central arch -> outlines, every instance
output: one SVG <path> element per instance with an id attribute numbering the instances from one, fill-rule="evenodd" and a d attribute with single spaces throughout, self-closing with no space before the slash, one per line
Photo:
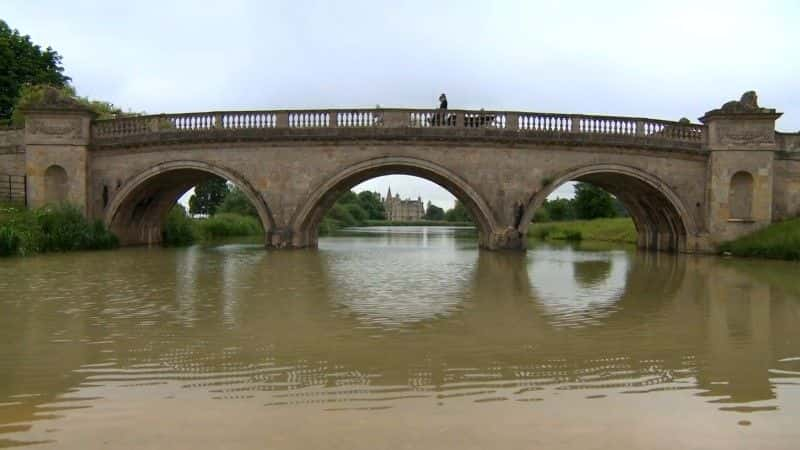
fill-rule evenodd
<path id="1" fill-rule="evenodd" d="M 324 183 L 316 188 L 298 210 L 292 221 L 292 245 L 296 247 L 316 246 L 319 225 L 325 213 L 343 193 L 366 180 L 385 175 L 410 175 L 429 180 L 443 187 L 461 201 L 475 220 L 479 235 L 479 246 L 492 248 L 492 234 L 498 227 L 491 210 L 483 197 L 462 178 L 444 167 L 426 160 L 406 157 L 381 157 L 360 162 L 346 168 Z"/>
<path id="2" fill-rule="evenodd" d="M 571 169 L 561 173 L 552 181 L 531 197 L 519 225 L 519 231 L 524 234 L 528 225 L 533 220 L 534 214 L 544 201 L 556 188 L 569 181 L 582 181 L 590 183 L 603 189 L 615 196 L 622 202 L 630 214 L 638 234 L 638 247 L 649 250 L 662 251 L 685 251 L 689 249 L 688 237 L 697 235 L 696 223 L 676 193 L 665 183 L 653 175 L 634 167 L 611 164 L 601 164 Z"/>
<path id="3" fill-rule="evenodd" d="M 231 170 L 219 166 L 197 161 L 171 161 L 156 165 L 136 175 L 124 183 L 117 191 L 111 200 L 105 212 L 105 223 L 120 239 L 122 245 L 151 244 L 160 243 L 163 224 L 169 211 L 183 194 L 201 182 L 215 175 L 233 183 L 241 190 L 256 210 L 265 232 L 265 239 L 275 227 L 271 212 L 263 199 L 244 177 Z"/>

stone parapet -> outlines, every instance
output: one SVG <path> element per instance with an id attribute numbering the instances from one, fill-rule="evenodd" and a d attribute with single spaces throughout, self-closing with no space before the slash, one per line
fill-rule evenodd
<path id="1" fill-rule="evenodd" d="M 622 146 L 660 146 L 665 148 L 700 149 L 704 141 L 704 126 L 683 121 L 666 121 L 644 118 L 525 112 L 495 111 L 388 109 L 368 110 L 340 110 L 212 112 L 130 117 L 95 122 L 92 128 L 92 142 L 94 148 L 188 142 L 204 142 L 246 140 L 260 141 L 294 139 L 328 139 L 435 138 L 446 140 L 549 140 L 560 142 L 616 144 Z"/>

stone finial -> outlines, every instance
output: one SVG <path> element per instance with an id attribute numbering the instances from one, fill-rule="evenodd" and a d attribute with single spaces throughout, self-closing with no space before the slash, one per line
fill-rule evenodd
<path id="1" fill-rule="evenodd" d="M 712 110 L 706 113 L 705 115 L 722 113 L 725 114 L 740 114 L 744 113 L 748 114 L 757 113 L 763 113 L 774 114 L 777 110 L 768 108 L 763 108 L 758 105 L 758 99 L 755 91 L 747 91 L 741 96 L 740 100 L 727 101 L 721 108 Z"/>

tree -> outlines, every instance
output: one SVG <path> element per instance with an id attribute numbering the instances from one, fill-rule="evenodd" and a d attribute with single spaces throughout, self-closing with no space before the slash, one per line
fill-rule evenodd
<path id="1" fill-rule="evenodd" d="M 575 196 L 574 200 L 575 212 L 578 219 L 588 220 L 598 218 L 616 217 L 614 206 L 613 197 L 608 193 L 602 189 L 588 183 L 578 183 L 575 187 Z"/>
<path id="2" fill-rule="evenodd" d="M 353 223 L 345 224 L 350 226 L 355 225 L 365 225 L 368 218 L 368 213 L 362 208 L 360 204 L 356 203 L 349 203 L 344 205 L 350 215 L 353 219 Z"/>
<path id="3" fill-rule="evenodd" d="M 358 200 L 360 205 L 368 214 L 368 220 L 384 220 L 386 217 L 384 206 L 380 196 L 377 192 L 363 191 L 358 194 Z"/>
<path id="4" fill-rule="evenodd" d="M 234 185 L 225 196 L 222 202 L 217 209 L 215 213 L 231 213 L 248 216 L 259 217 L 256 209 L 244 193 Z"/>
<path id="5" fill-rule="evenodd" d="M 429 203 L 426 211 L 424 217 L 425 220 L 441 221 L 445 220 L 445 211 L 441 208 L 435 205 Z"/>
<path id="6" fill-rule="evenodd" d="M 347 206 L 347 204 L 335 203 L 331 208 L 326 214 L 324 218 L 330 221 L 333 221 L 337 224 L 341 226 L 351 226 L 357 223 Z"/>
<path id="7" fill-rule="evenodd" d="M 542 207 L 546 212 L 550 221 L 559 221 L 574 220 L 576 217 L 574 201 L 575 200 L 558 198 L 553 200 L 546 199 Z"/>
<path id="8" fill-rule="evenodd" d="M 358 196 L 352 191 L 347 191 L 338 198 L 336 202 L 342 204 L 356 204 L 360 201 L 359 200 Z"/>
<path id="9" fill-rule="evenodd" d="M 189 212 L 192 214 L 201 214 L 212 215 L 216 213 L 217 209 L 221 204 L 228 193 L 229 189 L 226 180 L 216 176 L 201 183 L 195 187 L 195 194 L 190 197 L 189 204 Z"/>
<path id="10" fill-rule="evenodd" d="M 544 205 L 536 210 L 533 217 L 532 222 L 542 223 L 543 222 L 550 222 L 551 218 L 547 209 Z M 546 199 L 545 202 L 546 204 Z"/>
<path id="11" fill-rule="evenodd" d="M 19 99 L 23 86 L 28 85 L 44 84 L 59 87 L 66 87 L 71 79 L 64 75 L 60 55 L 50 47 L 42 50 L 40 46 L 34 44 L 27 35 L 23 36 L 16 30 L 12 30 L 5 21 L 0 20 L 0 121 L 8 121 Z"/>
<path id="12" fill-rule="evenodd" d="M 472 218 L 464 205 L 457 199 L 454 208 L 449 210 L 445 214 L 445 220 L 449 222 L 472 222 Z"/>

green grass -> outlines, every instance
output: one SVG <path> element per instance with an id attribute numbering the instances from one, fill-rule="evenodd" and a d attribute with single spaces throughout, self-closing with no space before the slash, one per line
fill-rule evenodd
<path id="1" fill-rule="evenodd" d="M 729 253 L 735 256 L 791 260 L 800 260 L 800 218 L 797 218 L 773 224 L 753 233 L 735 240 L 721 244 L 719 250 L 723 253 Z"/>
<path id="2" fill-rule="evenodd" d="M 583 240 L 628 243 L 637 243 L 637 234 L 633 222 L 630 218 L 611 218 L 609 219 L 579 220 L 573 221 L 552 222 L 534 223 L 530 225 L 528 233 L 529 239 L 535 239 L 544 240 L 549 239 L 556 240 L 579 241 Z"/>

